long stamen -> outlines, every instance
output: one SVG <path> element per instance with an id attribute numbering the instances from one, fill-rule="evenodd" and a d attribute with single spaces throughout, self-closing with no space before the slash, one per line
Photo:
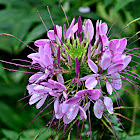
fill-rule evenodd
<path id="1" fill-rule="evenodd" d="M 54 27 L 54 25 L 55 25 L 52 19 L 52 18 L 48 5 L 47 8 L 51 21 Z"/>
<path id="2" fill-rule="evenodd" d="M 38 14 L 40 19 L 41 19 L 42 22 L 47 32 L 48 32 L 48 29 L 45 24 L 41 16 L 40 15 L 39 11 L 37 11 Z"/>

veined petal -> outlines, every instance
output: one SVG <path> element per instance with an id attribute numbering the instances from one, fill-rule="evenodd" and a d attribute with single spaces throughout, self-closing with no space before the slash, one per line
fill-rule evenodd
<path id="1" fill-rule="evenodd" d="M 47 67 L 47 66 L 52 65 L 51 59 L 49 58 L 48 54 L 44 54 L 46 55 L 43 55 L 43 60 L 42 60 L 44 65 Z"/>
<path id="2" fill-rule="evenodd" d="M 69 120 L 67 116 L 68 115 L 64 115 L 63 120 L 64 124 L 68 124 L 73 120 Z"/>
<path id="3" fill-rule="evenodd" d="M 122 38 L 120 41 L 120 45 L 117 50 L 119 52 L 123 53 L 124 49 L 125 50 L 127 43 L 127 39 L 126 38 Z"/>
<path id="4" fill-rule="evenodd" d="M 26 87 L 30 95 L 35 94 L 33 93 L 38 93 L 34 91 L 34 86 L 35 88 L 36 84 L 30 84 L 32 85 L 27 85 L 27 87 Z"/>
<path id="5" fill-rule="evenodd" d="M 82 80 L 86 80 L 91 77 L 96 77 L 100 75 L 98 74 L 90 74 L 92 75 L 88 75 L 81 78 Z"/>
<path id="6" fill-rule="evenodd" d="M 91 77 L 87 79 L 85 83 L 86 88 L 91 89 L 93 89 L 97 84 L 97 79 L 96 81 L 95 77 Z"/>
<path id="7" fill-rule="evenodd" d="M 65 91 L 63 91 L 63 96 L 67 101 L 67 95 Z"/>
<path id="8" fill-rule="evenodd" d="M 46 44 L 44 47 L 44 51 L 43 49 L 44 53 L 44 54 L 48 54 L 48 57 L 51 58 L 53 58 L 51 56 L 52 52 L 51 49 L 50 44 Z"/>
<path id="9" fill-rule="evenodd" d="M 112 51 L 114 54 L 117 50 L 117 43 L 115 43 L 112 39 L 109 43 L 108 47 L 110 51 Z"/>
<path id="10" fill-rule="evenodd" d="M 72 28 L 73 33 L 75 33 L 78 29 L 78 23 L 76 23 Z"/>
<path id="11" fill-rule="evenodd" d="M 34 43 L 34 45 L 38 47 L 45 46 L 45 45 L 50 43 L 50 40 L 48 39 L 39 39 L 38 41 L 37 39 Z"/>
<path id="12" fill-rule="evenodd" d="M 108 45 L 108 40 L 107 36 L 103 34 L 104 35 L 100 35 L 102 40 L 103 46 L 103 47 Z"/>
<path id="13" fill-rule="evenodd" d="M 101 67 L 104 71 L 105 70 L 110 66 L 111 62 L 111 53 L 108 49 L 107 51 L 105 51 L 101 59 Z"/>
<path id="14" fill-rule="evenodd" d="M 84 110 L 87 111 L 87 110 L 90 106 L 90 102 L 87 102 L 84 107 Z"/>
<path id="15" fill-rule="evenodd" d="M 29 78 L 29 82 L 32 83 L 38 79 L 45 74 L 41 73 L 43 72 L 39 72 L 33 75 Z"/>
<path id="16" fill-rule="evenodd" d="M 39 53 L 32 53 L 27 56 L 27 57 L 31 59 L 37 58 L 37 59 L 41 58 L 39 57 Z"/>
<path id="17" fill-rule="evenodd" d="M 111 95 L 113 90 L 111 85 L 107 80 L 106 84 L 106 88 L 108 93 Z"/>
<path id="18" fill-rule="evenodd" d="M 64 84 L 64 79 L 62 75 L 63 74 L 59 74 L 58 76 L 57 74 L 57 81 L 62 84 Z"/>
<path id="19" fill-rule="evenodd" d="M 44 95 L 42 99 L 36 104 L 36 108 L 39 109 L 44 103 L 48 95 L 46 95 L 48 94 Z"/>
<path id="20" fill-rule="evenodd" d="M 55 88 L 54 85 L 51 84 L 47 82 L 41 82 L 40 84 L 51 89 L 54 89 Z"/>
<path id="21" fill-rule="evenodd" d="M 98 99 L 94 105 L 94 113 L 97 118 L 100 119 L 102 118 L 103 111 L 104 109 L 104 105 L 102 101 L 103 100 Z"/>
<path id="22" fill-rule="evenodd" d="M 51 92 L 53 90 L 47 87 L 45 87 L 41 85 L 36 85 L 38 86 L 34 87 L 34 90 L 38 92 L 39 93 L 44 93 Z"/>
<path id="23" fill-rule="evenodd" d="M 75 18 L 73 18 L 73 19 L 70 26 L 67 31 L 66 34 L 66 39 L 70 34 L 71 30 L 74 25 L 75 21 Z"/>
<path id="24" fill-rule="evenodd" d="M 73 97 L 67 100 L 66 103 L 67 104 L 72 104 L 70 105 L 78 103 L 80 99 L 80 97 L 76 96 L 77 97 Z"/>
<path id="25" fill-rule="evenodd" d="M 61 40 L 62 36 L 62 27 L 57 25 L 56 24 L 57 35 L 60 40 Z"/>
<path id="26" fill-rule="evenodd" d="M 97 89 L 92 89 L 94 90 L 89 90 L 89 94 L 91 99 L 95 100 L 99 99 L 99 98 L 101 94 L 101 92 Z"/>
<path id="27" fill-rule="evenodd" d="M 94 28 L 91 20 L 89 19 L 87 19 L 85 24 L 88 24 L 84 26 L 87 26 L 88 30 L 89 38 L 89 43 L 92 39 L 94 34 Z"/>
<path id="28" fill-rule="evenodd" d="M 115 63 L 122 60 L 122 53 L 118 52 L 116 52 L 115 54 L 114 52 L 114 57 L 112 58 L 112 62 Z"/>
<path id="29" fill-rule="evenodd" d="M 79 105 L 80 114 L 80 118 L 78 119 L 82 120 L 84 116 L 85 119 L 87 119 L 87 116 L 85 110 L 80 106 Z"/>
<path id="30" fill-rule="evenodd" d="M 110 114 L 113 114 L 113 103 L 111 99 L 112 98 L 106 97 L 104 97 L 104 103 L 107 109 Z"/>
<path id="31" fill-rule="evenodd" d="M 99 28 L 100 34 L 106 34 L 108 29 L 108 27 L 106 23 L 101 23 L 103 24 L 100 24 Z"/>
<path id="32" fill-rule="evenodd" d="M 62 113 L 66 114 L 69 110 L 71 105 L 72 104 L 66 104 L 66 101 L 64 101 L 62 105 Z"/>
<path id="33" fill-rule="evenodd" d="M 124 64 L 122 63 L 116 63 L 118 64 L 114 64 L 109 67 L 107 73 L 110 74 L 111 74 L 121 71 L 124 66 Z"/>
<path id="34" fill-rule="evenodd" d="M 47 33 L 48 38 L 51 40 L 55 40 L 54 30 L 49 30 Z"/>
<path id="35" fill-rule="evenodd" d="M 65 85 L 62 84 L 58 82 L 55 82 L 55 87 L 61 90 L 66 90 L 66 89 Z"/>
<path id="36" fill-rule="evenodd" d="M 77 92 L 75 96 L 78 97 L 76 96 L 82 97 L 84 95 L 82 94 L 88 93 L 88 90 L 86 89 L 82 90 L 81 90 Z"/>
<path id="37" fill-rule="evenodd" d="M 123 59 L 124 65 L 123 69 L 125 69 L 130 62 L 132 58 L 131 56 L 127 55 L 128 56 L 124 56 Z"/>
<path id="38" fill-rule="evenodd" d="M 64 114 L 62 112 L 62 104 L 60 104 L 58 108 L 58 112 L 56 113 L 55 114 L 55 115 L 57 119 L 61 119 L 62 118 Z"/>
<path id="39" fill-rule="evenodd" d="M 30 99 L 29 102 L 30 106 L 31 105 L 37 102 L 41 99 L 41 95 L 40 97 L 39 94 L 33 94 Z"/>
<path id="40" fill-rule="evenodd" d="M 74 120 L 78 113 L 79 109 L 79 105 L 75 105 L 71 106 L 71 107 L 68 113 L 67 114 L 68 119 L 70 120 Z"/>
<path id="41" fill-rule="evenodd" d="M 47 81 L 51 84 L 55 86 L 54 87 L 62 90 L 66 90 L 66 87 L 62 84 L 51 79 L 50 79 Z"/>
<path id="42" fill-rule="evenodd" d="M 119 73 L 115 73 L 111 75 L 111 83 L 112 87 L 113 87 L 118 90 L 121 89 L 122 85 L 122 81 Z"/>
<path id="43" fill-rule="evenodd" d="M 57 98 L 54 103 L 54 109 L 55 113 L 57 113 L 59 108 L 59 104 L 60 106 L 58 99 L 59 98 Z"/>
<path id="44" fill-rule="evenodd" d="M 95 73 L 99 72 L 98 71 L 98 67 L 97 66 L 93 61 L 89 59 L 88 62 L 88 64 L 91 70 Z"/>

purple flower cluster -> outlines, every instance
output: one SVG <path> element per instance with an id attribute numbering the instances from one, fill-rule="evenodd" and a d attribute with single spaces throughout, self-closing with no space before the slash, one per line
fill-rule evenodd
<path id="1" fill-rule="evenodd" d="M 82 25 L 81 17 L 79 17 L 77 23 L 75 23 L 75 17 L 72 21 L 70 25 L 67 30 L 65 23 L 62 32 L 62 27 L 54 24 L 54 30 L 49 30 L 47 33 L 48 39 L 41 39 L 34 42 L 34 45 L 38 47 L 38 52 L 33 53 L 27 56 L 32 60 L 32 65 L 39 70 L 38 72 L 33 75 L 29 78 L 29 83 L 27 87 L 30 96 L 29 104 L 31 105 L 36 103 L 36 108 L 38 109 L 50 101 L 53 101 L 54 105 L 54 110 L 55 118 L 59 120 L 63 118 L 64 124 L 68 124 L 75 119 L 82 120 L 87 119 L 87 112 L 89 109 L 92 110 L 97 118 L 101 119 L 103 114 L 110 113 L 108 114 L 113 114 L 113 103 L 110 97 L 111 94 L 114 93 L 122 87 L 122 77 L 120 73 L 125 70 L 127 66 L 131 60 L 131 56 L 126 54 L 124 51 L 126 47 L 127 43 L 127 38 L 109 40 L 108 36 L 108 29 L 107 24 L 102 22 L 98 20 L 96 23 L 96 31 L 94 34 L 94 28 L 91 20 L 87 19 Z M 106 92 L 103 90 L 102 83 L 106 83 Z M 91 109 L 91 105 L 93 108 Z"/>

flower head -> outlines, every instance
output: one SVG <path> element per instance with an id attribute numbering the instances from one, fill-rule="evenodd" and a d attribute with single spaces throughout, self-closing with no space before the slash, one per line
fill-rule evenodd
<path id="1" fill-rule="evenodd" d="M 121 89 L 123 85 L 124 79 L 130 84 L 134 85 L 133 81 L 126 78 L 121 73 L 131 76 L 133 78 L 139 79 L 139 76 L 135 73 L 128 70 L 127 68 L 132 58 L 131 54 L 126 53 L 127 40 L 126 38 L 116 39 L 110 39 L 108 36 L 108 27 L 106 23 L 98 20 L 97 19 L 95 31 L 91 19 L 86 19 L 83 24 L 80 15 L 76 24 L 74 17 L 68 29 L 64 23 L 63 27 L 58 25 L 54 25 L 54 29 L 47 32 L 48 39 L 40 39 L 35 41 L 34 44 L 37 48 L 37 52 L 29 54 L 27 57 L 31 59 L 31 67 L 36 69 L 35 74 L 31 75 L 29 79 L 29 83 L 27 87 L 28 92 L 30 97 L 29 101 L 29 105 L 36 104 L 36 108 L 38 109 L 46 105 L 46 106 L 41 112 L 45 109 L 51 104 L 53 104 L 53 115 L 52 122 L 59 119 L 59 122 L 63 122 L 66 126 L 72 122 L 73 123 L 83 121 L 89 120 L 90 124 L 90 112 L 92 111 L 94 115 L 97 119 L 101 119 L 106 116 L 115 115 L 113 109 L 113 103 L 112 98 L 116 97 L 117 91 Z M 131 74 L 127 72 L 131 72 Z"/>

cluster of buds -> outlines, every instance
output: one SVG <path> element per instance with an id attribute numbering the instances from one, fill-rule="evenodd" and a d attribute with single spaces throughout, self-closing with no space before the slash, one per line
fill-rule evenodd
<path id="1" fill-rule="evenodd" d="M 131 56 L 126 54 L 124 51 L 127 45 L 127 38 L 109 40 L 107 36 L 109 32 L 107 24 L 102 22 L 98 20 L 96 23 L 96 33 L 94 33 L 94 28 L 92 23 L 90 19 L 85 20 L 83 24 L 80 16 L 77 23 L 75 23 L 75 17 L 72 21 L 67 30 L 65 23 L 63 27 L 63 32 L 61 26 L 54 25 L 54 30 L 49 30 L 47 33 L 48 39 L 41 39 L 34 42 L 34 45 L 38 47 L 38 52 L 33 53 L 28 55 L 28 58 L 32 59 L 32 66 L 39 70 L 38 72 L 33 75 L 29 78 L 29 83 L 27 87 L 30 96 L 29 105 L 36 104 L 36 108 L 39 109 L 47 101 L 47 105 L 53 103 L 54 105 L 54 116 L 56 119 L 63 120 L 64 124 L 68 124 L 75 120 L 87 120 L 87 113 L 91 105 L 94 106 L 92 110 L 97 118 L 101 119 L 103 114 L 106 114 L 106 111 L 113 115 L 113 104 L 112 99 L 109 97 L 113 92 L 114 96 L 117 94 L 117 90 L 121 89 L 123 76 L 120 73 L 126 69 L 131 60 Z M 103 90 L 102 83 L 106 83 L 106 92 Z"/>

